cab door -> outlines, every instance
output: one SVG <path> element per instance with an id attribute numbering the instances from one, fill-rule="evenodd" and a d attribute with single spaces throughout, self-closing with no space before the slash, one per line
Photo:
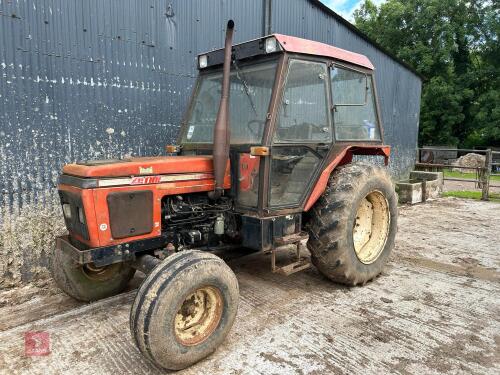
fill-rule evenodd
<path id="1" fill-rule="evenodd" d="M 333 132 L 330 107 L 330 96 L 328 68 L 326 62 L 312 61 L 295 58 L 289 58 L 288 69 L 280 101 L 272 138 L 272 150 L 270 159 L 268 205 L 270 211 L 285 208 L 300 208 L 302 203 L 316 178 L 324 157 L 330 148 L 333 141 Z"/>
<path id="2" fill-rule="evenodd" d="M 338 65 L 333 65 L 330 71 L 333 107 L 335 134 L 336 140 L 340 142 L 373 142 L 380 143 L 382 139 L 380 126 L 381 126 L 376 104 L 373 79 L 373 76 L 360 71 Z"/>

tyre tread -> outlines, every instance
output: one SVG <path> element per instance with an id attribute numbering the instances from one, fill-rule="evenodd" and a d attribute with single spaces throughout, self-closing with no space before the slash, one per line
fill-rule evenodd
<path id="1" fill-rule="evenodd" d="M 309 239 L 307 246 L 310 251 L 312 263 L 318 268 L 320 272 L 333 281 L 348 285 L 364 284 L 378 275 L 381 269 L 376 272 L 361 272 L 352 262 L 351 258 L 347 252 L 352 250 L 343 245 L 347 232 L 345 226 L 349 217 L 354 194 L 370 179 L 376 178 L 393 186 L 386 169 L 369 163 L 361 162 L 357 162 L 341 166 L 334 171 L 330 178 L 324 193 L 312 208 L 308 225 Z M 394 197 L 386 197 L 390 200 L 394 201 Z"/>

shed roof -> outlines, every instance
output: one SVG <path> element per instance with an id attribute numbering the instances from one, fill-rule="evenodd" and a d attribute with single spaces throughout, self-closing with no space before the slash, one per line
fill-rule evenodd
<path id="1" fill-rule="evenodd" d="M 279 34 L 273 34 L 285 51 L 289 52 L 323 56 L 329 57 L 354 64 L 374 71 L 374 66 L 366 56 L 326 44 L 314 41 L 291 36 Z"/>

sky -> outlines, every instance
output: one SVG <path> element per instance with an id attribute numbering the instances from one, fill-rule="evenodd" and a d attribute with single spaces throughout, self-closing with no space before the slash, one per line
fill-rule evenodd
<path id="1" fill-rule="evenodd" d="M 322 2 L 344 18 L 351 22 L 354 22 L 353 16 L 353 12 L 359 7 L 360 7 L 364 0 L 319 0 Z M 371 0 L 377 5 L 378 5 L 385 0 Z"/>

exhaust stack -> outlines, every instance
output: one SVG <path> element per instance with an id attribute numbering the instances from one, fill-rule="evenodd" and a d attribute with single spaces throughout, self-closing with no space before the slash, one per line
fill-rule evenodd
<path id="1" fill-rule="evenodd" d="M 213 159 L 215 182 L 215 190 L 209 193 L 210 198 L 214 199 L 218 199 L 221 195 L 223 191 L 224 179 L 226 167 L 229 156 L 230 133 L 229 114 L 229 96 L 230 72 L 232 49 L 232 43 L 234 27 L 234 20 L 228 20 L 225 39 L 224 60 L 223 66 L 222 87 L 221 99 L 214 128 L 213 145 Z"/>

